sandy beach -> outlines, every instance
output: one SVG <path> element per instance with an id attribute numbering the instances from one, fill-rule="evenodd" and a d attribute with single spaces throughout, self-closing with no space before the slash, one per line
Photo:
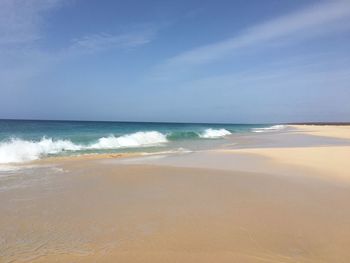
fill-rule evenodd
<path id="1" fill-rule="evenodd" d="M 214 149 L 172 154 L 156 154 L 148 156 L 124 156 L 116 155 L 82 158 L 53 158 L 28 164 L 26 169 L 15 171 L 13 175 L 1 178 L 0 185 L 0 262 L 213 262 L 240 262 L 244 263 L 283 262 L 317 263 L 324 262 L 350 263 L 350 161 L 350 126 L 328 126 L 292 125 L 281 131 L 230 135 L 229 143 Z"/>
<path id="2" fill-rule="evenodd" d="M 0 263 L 350 263 L 350 0 L 246 1 L 151 0 L 147 1 L 13 0 L 0 0 Z"/>

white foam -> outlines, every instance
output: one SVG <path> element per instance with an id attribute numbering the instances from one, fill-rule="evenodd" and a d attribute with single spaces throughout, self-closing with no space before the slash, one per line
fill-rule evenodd
<path id="1" fill-rule="evenodd" d="M 0 163 L 15 163 L 35 160 L 40 158 L 41 156 L 49 154 L 55 154 L 59 153 L 63 151 L 73 151 L 80 150 L 81 146 L 75 144 L 68 140 L 55 140 L 55 141 L 50 138 L 44 138 L 39 141 L 27 141 L 19 139 L 12 139 L 9 141 L 0 143 Z"/>
<path id="2" fill-rule="evenodd" d="M 273 126 L 262 128 L 254 128 L 253 127 L 252 132 L 260 133 L 262 132 L 277 131 L 285 129 L 286 126 L 284 125 L 273 125 Z"/>
<path id="3" fill-rule="evenodd" d="M 138 132 L 131 134 L 118 137 L 111 136 L 100 138 L 97 142 L 90 145 L 85 145 L 75 144 L 68 140 L 54 140 L 50 138 L 43 138 L 39 141 L 29 141 L 18 139 L 12 139 L 8 141 L 0 143 L 0 164 L 9 163 L 16 163 L 32 161 L 51 154 L 58 154 L 62 152 L 69 151 L 112 149 L 153 146 L 168 142 L 164 134 L 154 131 L 150 131 L 148 132 Z"/>
<path id="4" fill-rule="evenodd" d="M 231 134 L 231 132 L 225 129 L 214 129 L 211 128 L 207 129 L 202 133 L 198 135 L 202 138 L 219 138 L 224 137 Z"/>
<path id="5" fill-rule="evenodd" d="M 121 148 L 138 147 L 153 146 L 168 142 L 167 141 L 166 136 L 160 132 L 154 131 L 147 132 L 138 132 L 118 137 L 113 136 L 105 137 L 100 138 L 97 142 L 86 148 L 88 149 L 114 149 Z"/>

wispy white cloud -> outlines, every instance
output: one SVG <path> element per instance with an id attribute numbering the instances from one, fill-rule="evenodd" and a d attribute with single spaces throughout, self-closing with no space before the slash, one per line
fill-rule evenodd
<path id="1" fill-rule="evenodd" d="M 94 53 L 110 50 L 128 50 L 137 48 L 147 44 L 153 40 L 159 28 L 150 23 L 148 24 L 125 26 L 122 30 L 109 33 L 98 33 L 81 36 L 77 36 L 66 44 L 55 50 L 48 50 L 42 47 L 41 43 L 47 41 L 45 33 L 47 25 L 47 19 L 53 12 L 62 7 L 74 2 L 71 0 L 0 0 L 0 87 L 4 89 L 19 86 L 34 76 L 41 74 L 59 63 L 63 63 L 73 57 L 82 56 L 87 56 Z"/>
<path id="2" fill-rule="evenodd" d="M 39 39 L 42 37 L 41 30 L 45 14 L 60 6 L 60 5 L 67 0 L 0 0 L 0 45 L 12 44 L 27 44 Z"/>
<path id="3" fill-rule="evenodd" d="M 197 48 L 187 51 L 169 59 L 166 63 L 166 66 L 180 66 L 178 67 L 207 63 L 219 59 L 224 58 L 228 55 L 232 54 L 236 51 L 242 49 L 278 41 L 289 44 L 294 41 L 298 41 L 309 38 L 328 34 L 339 28 L 350 28 L 350 1 L 344 0 L 335 0 L 319 3 L 298 11 L 269 21 L 252 27 L 247 29 L 238 35 L 228 39 L 208 45 L 201 46 Z M 290 41 L 285 41 L 287 39 Z"/>
<path id="4" fill-rule="evenodd" d="M 69 53 L 74 53 L 78 54 L 87 53 L 92 53 L 100 51 L 114 48 L 125 49 L 131 49 L 147 44 L 152 41 L 155 36 L 157 29 L 156 27 L 150 25 L 144 26 L 138 29 L 133 29 L 126 33 L 114 34 L 101 33 L 88 35 L 83 37 L 74 39 L 71 45 L 65 50 Z"/>
<path id="5" fill-rule="evenodd" d="M 0 45 L 4 45 L 8 44 L 12 45 L 17 44 L 21 45 L 26 44 L 31 44 L 37 40 L 45 38 L 44 30 L 46 21 L 44 17 L 54 10 L 69 2 L 69 0 L 0 0 Z M 151 24 L 147 24 L 139 26 L 134 26 L 130 27 L 128 32 L 116 33 L 97 33 L 84 36 L 73 39 L 69 45 L 63 48 L 71 52 L 84 53 L 89 53 L 111 48 L 134 48 L 149 43 L 153 38 L 157 30 L 155 26 Z"/>
<path id="6" fill-rule="evenodd" d="M 71 0 L 0 0 L 0 85 L 1 91 L 10 90 L 14 93 L 14 88 L 24 86 L 30 78 L 39 74 L 50 67 L 57 59 L 56 55 L 52 54 L 40 48 L 37 40 L 44 39 L 45 23 L 46 17 L 59 8 Z"/>

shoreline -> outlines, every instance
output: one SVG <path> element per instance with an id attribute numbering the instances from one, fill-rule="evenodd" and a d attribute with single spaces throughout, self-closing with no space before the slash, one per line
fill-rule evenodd
<path id="1" fill-rule="evenodd" d="M 90 160 L 109 159 L 126 158 L 139 156 L 143 156 L 145 154 L 141 152 L 131 152 L 129 153 L 102 153 L 82 154 L 78 155 L 60 156 L 55 156 L 47 157 L 30 162 L 30 164 L 55 163 L 53 162 L 70 162 L 79 161 Z"/>
<path id="2" fill-rule="evenodd" d="M 350 151 L 350 141 L 344 137 L 344 130 L 326 136 L 312 135 L 308 129 L 295 129 L 288 131 L 245 134 L 228 138 L 228 142 L 217 149 L 175 154 L 166 153 L 156 155 L 114 154 L 43 159 L 33 162 L 39 166 L 29 170 L 21 170 L 12 176 L 0 179 L 0 229 L 0 262 L 125 262 L 129 263 L 196 262 L 245 262 L 254 263 L 269 262 L 304 263 L 335 262 L 346 263 L 349 257 L 350 230 L 347 223 L 350 219 L 349 165 L 347 161 Z M 328 133 L 329 129 L 313 129 L 312 133 Z"/>
<path id="3" fill-rule="evenodd" d="M 350 139 L 350 125 L 346 125 L 336 124 L 329 125 L 328 123 L 320 124 L 297 124 L 299 125 L 291 124 L 282 124 L 286 127 L 280 130 L 270 130 L 255 132 L 241 132 L 233 133 L 225 138 L 229 138 L 231 142 L 238 137 L 242 136 L 256 135 L 258 132 L 260 136 L 261 135 L 277 134 L 281 132 L 286 132 L 293 133 L 295 132 L 307 135 L 336 138 L 339 139 Z M 145 155 L 154 155 L 161 154 L 164 152 L 178 152 L 175 150 L 170 149 L 163 151 L 148 152 L 140 151 L 119 152 L 105 153 L 87 153 L 66 155 L 48 156 L 36 160 L 20 163 L 4 163 L 0 165 L 16 166 L 20 166 L 24 164 L 28 165 L 33 164 L 38 164 L 47 162 L 64 161 L 70 161 L 87 159 L 88 160 L 99 159 L 103 159 L 124 158 L 133 157 Z M 215 150 L 215 148 L 210 148 L 206 150 Z"/>
<path id="4" fill-rule="evenodd" d="M 288 125 L 283 129 L 279 131 L 268 131 L 259 133 L 258 135 L 267 135 L 277 134 L 281 132 L 293 133 L 297 132 L 302 134 L 315 136 L 326 137 L 330 137 L 340 139 L 350 139 L 350 126 L 336 125 L 331 125 L 323 124 L 319 126 L 317 125 Z M 66 156 L 60 156 L 48 157 L 38 160 L 33 161 L 38 162 L 46 160 L 53 160 L 51 161 L 60 160 L 66 160 L 75 159 L 79 160 L 84 159 L 104 159 L 123 158 L 143 156 L 152 155 L 157 155 L 167 153 L 171 154 L 171 152 L 177 153 L 182 151 L 168 150 L 170 151 L 144 152 L 139 152 L 117 153 L 97 153 L 76 155 Z M 250 132 L 248 133 L 234 133 L 228 136 L 232 142 L 239 136 L 253 136 L 257 134 L 254 132 Z M 217 148 L 203 150 L 205 151 L 218 150 Z M 318 127 L 322 127 L 322 130 L 316 128 Z"/>
<path id="5" fill-rule="evenodd" d="M 280 173 L 281 169 L 275 172 L 267 164 L 273 163 L 277 166 L 284 167 L 282 172 L 287 173 L 290 166 L 294 169 L 309 169 L 308 174 L 330 181 L 334 180 L 339 182 L 348 183 L 350 179 L 347 172 L 350 168 L 347 162 L 347 156 L 350 152 L 350 126 L 320 125 L 289 125 L 278 131 L 255 132 L 231 134 L 226 138 L 227 142 L 218 147 L 208 149 L 191 151 L 186 150 L 182 151 L 175 150 L 152 152 L 102 153 L 92 153 L 64 156 L 52 156 L 28 162 L 4 164 L 11 173 L 13 168 L 20 169 L 28 167 L 47 165 L 60 166 L 71 163 L 95 161 L 97 165 L 102 162 L 141 164 L 146 164 L 179 167 L 185 167 L 230 170 L 234 171 L 238 169 L 247 172 L 259 172 L 259 168 L 266 173 Z M 337 158 L 329 158 L 329 152 L 333 152 Z M 285 138 L 291 138 L 294 144 L 287 143 Z M 257 168 L 252 168 L 249 162 L 253 163 Z M 214 158 L 215 162 L 211 164 L 210 158 Z M 310 144 L 312 137 L 316 141 Z M 230 161 L 233 165 L 227 165 Z M 219 168 L 215 164 L 219 162 Z"/>

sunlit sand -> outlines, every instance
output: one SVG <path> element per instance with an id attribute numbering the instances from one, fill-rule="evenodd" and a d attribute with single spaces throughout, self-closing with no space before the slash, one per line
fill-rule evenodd
<path id="1" fill-rule="evenodd" d="M 0 254 L 1 262 L 216 262 L 316 262 L 348 262 L 350 258 L 350 208 L 350 175 L 348 127 L 296 126 L 285 132 L 230 136 L 233 144 L 213 150 L 155 156 L 103 156 L 109 158 L 95 158 L 49 159 L 35 163 L 36 167 L 21 175 L 22 185 L 16 184 L 15 176 L 9 176 L 0 190 Z"/>

